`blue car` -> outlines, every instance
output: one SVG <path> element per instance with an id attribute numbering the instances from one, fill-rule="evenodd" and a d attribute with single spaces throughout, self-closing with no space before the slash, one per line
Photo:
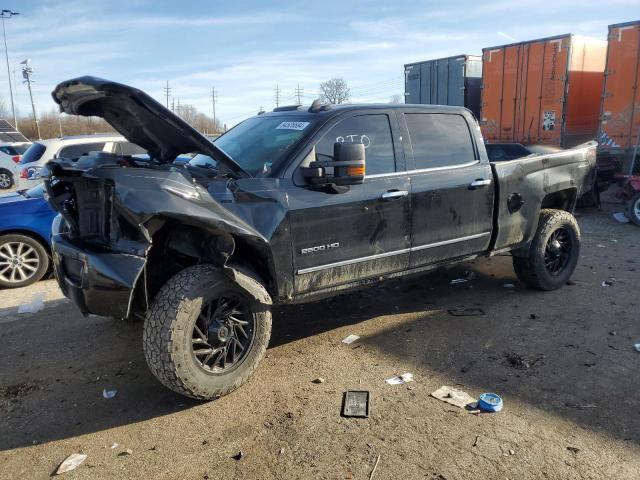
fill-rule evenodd
<path id="1" fill-rule="evenodd" d="M 0 287 L 9 288 L 23 287 L 39 281 L 49 270 L 50 258 L 50 246 L 51 228 L 53 220 L 56 215 L 44 198 L 44 186 L 41 184 L 31 189 L 0 195 Z"/>

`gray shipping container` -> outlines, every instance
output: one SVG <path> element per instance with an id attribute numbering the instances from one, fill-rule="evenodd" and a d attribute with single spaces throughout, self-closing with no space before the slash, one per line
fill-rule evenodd
<path id="1" fill-rule="evenodd" d="M 460 55 L 451 57 L 420 62 L 405 65 L 405 104 L 433 104 L 459 106 L 464 106 L 473 112 L 478 119 L 480 112 L 482 69 L 482 56 Z"/>

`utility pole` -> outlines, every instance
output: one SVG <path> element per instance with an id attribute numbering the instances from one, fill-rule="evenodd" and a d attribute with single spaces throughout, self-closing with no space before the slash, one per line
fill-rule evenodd
<path id="1" fill-rule="evenodd" d="M 13 93 L 9 63 L 8 50 L 7 45 L 5 23 L 5 18 L 10 18 L 15 15 L 19 15 L 19 12 L 15 12 L 7 9 L 0 10 L 0 17 L 2 20 L 2 25 L 4 42 L 6 62 L 11 104 L 12 111 L 14 122 L 14 126 L 17 131 L 17 118 L 14 103 Z"/>
<path id="2" fill-rule="evenodd" d="M 20 63 L 23 65 L 22 70 L 24 81 L 27 85 L 31 101 L 32 108 L 34 121 L 38 138 L 41 139 L 41 135 L 38 121 L 36 111 L 35 104 L 33 100 L 31 85 L 33 81 L 31 80 L 31 76 L 33 73 L 33 69 L 29 65 L 30 59 L 27 59 Z"/>
<path id="3" fill-rule="evenodd" d="M 167 79 L 166 86 L 163 88 L 166 99 L 166 107 L 168 110 L 169 106 L 169 98 L 171 94 L 171 87 L 169 86 L 169 82 Z"/>
<path id="4" fill-rule="evenodd" d="M 297 87 L 294 92 L 294 94 L 297 98 L 297 104 L 302 106 L 301 97 L 303 94 L 304 89 L 301 89 L 298 82 Z"/>
<path id="5" fill-rule="evenodd" d="M 216 115 L 216 110 L 217 94 L 216 90 L 214 85 L 212 88 L 211 95 L 212 103 L 213 125 L 213 133 L 217 133 L 218 129 L 217 130 Z"/>
<path id="6" fill-rule="evenodd" d="M 279 107 L 281 92 L 281 90 L 278 85 L 276 85 L 275 90 L 275 94 L 274 96 L 275 100 L 275 104 L 276 108 Z"/>

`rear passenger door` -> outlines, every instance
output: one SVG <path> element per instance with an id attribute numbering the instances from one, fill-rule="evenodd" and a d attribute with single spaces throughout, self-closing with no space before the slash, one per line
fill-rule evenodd
<path id="1" fill-rule="evenodd" d="M 470 128 L 476 128 L 471 117 L 455 113 L 425 113 L 406 109 L 401 115 L 406 137 L 405 153 L 410 163 L 411 198 L 412 214 L 410 266 L 417 267 L 483 251 L 488 248 L 491 236 L 494 193 L 493 177 L 489 163 L 485 159 L 481 161 Z"/>

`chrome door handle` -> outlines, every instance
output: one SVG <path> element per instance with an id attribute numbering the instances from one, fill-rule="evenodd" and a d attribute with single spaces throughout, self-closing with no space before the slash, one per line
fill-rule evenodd
<path id="1" fill-rule="evenodd" d="M 470 183 L 469 187 L 472 188 L 472 189 L 490 185 L 492 181 L 491 179 L 477 179 Z"/>
<path id="2" fill-rule="evenodd" d="M 384 200 L 389 200 L 407 196 L 409 192 L 407 191 L 403 191 L 398 190 L 394 191 L 389 191 L 383 194 L 381 198 Z"/>

